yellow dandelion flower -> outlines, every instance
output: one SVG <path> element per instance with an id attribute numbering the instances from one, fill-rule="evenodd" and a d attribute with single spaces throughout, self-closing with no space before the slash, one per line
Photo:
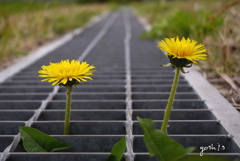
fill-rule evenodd
<path id="1" fill-rule="evenodd" d="M 91 69 L 96 68 L 92 65 L 90 65 L 86 62 L 82 62 L 75 60 L 69 61 L 68 59 L 66 60 L 62 60 L 61 62 L 57 63 L 49 63 L 51 64 L 47 66 L 43 65 L 41 68 L 43 69 L 37 72 L 41 74 L 39 77 L 48 77 L 48 78 L 41 80 L 44 81 L 53 82 L 52 85 L 57 85 L 70 86 L 78 84 L 83 82 L 87 82 L 86 78 L 87 79 L 93 80 L 92 79 L 91 77 L 88 77 L 94 74 L 92 73 L 96 71 Z"/>
<path id="2" fill-rule="evenodd" d="M 191 63 L 196 63 L 197 60 L 206 60 L 207 58 L 207 54 L 203 54 L 206 53 L 206 50 L 203 44 L 196 45 L 197 41 L 189 39 L 182 38 L 181 41 L 180 41 L 178 37 L 174 38 L 166 38 L 160 42 L 158 48 L 159 48 L 167 53 L 165 54 L 168 55 L 170 59 L 172 58 L 181 59 L 185 59 L 188 64 Z M 181 66 L 179 67 L 183 67 L 185 66 Z M 175 65 L 174 63 L 173 65 Z M 178 67 L 177 65 L 176 67 Z"/>

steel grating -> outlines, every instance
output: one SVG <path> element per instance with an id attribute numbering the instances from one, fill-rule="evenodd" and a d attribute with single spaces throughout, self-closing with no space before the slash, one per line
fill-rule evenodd
<path id="1" fill-rule="evenodd" d="M 104 161 L 108 156 L 113 145 L 123 136 L 127 135 L 127 149 L 125 155 L 127 161 L 155 161 L 157 158 L 150 158 L 144 145 L 142 131 L 135 117 L 150 118 L 156 121 L 155 128 L 160 128 L 174 74 L 172 68 L 163 68 L 158 65 L 168 63 L 167 58 L 157 49 L 154 41 L 148 40 L 140 40 L 139 36 L 143 32 L 143 28 L 129 10 L 123 10 L 106 17 L 96 24 L 86 29 L 79 35 L 28 66 L 0 84 L 0 145 L 1 161 L 26 161 L 31 160 L 40 161 L 44 160 L 59 161 L 63 160 L 86 161 Z M 233 159 L 239 156 L 239 148 L 222 125 L 205 103 L 183 77 L 181 77 L 168 130 L 169 135 L 175 140 L 186 146 L 197 146 L 196 150 L 192 155 L 199 155 L 201 146 L 218 145 L 226 147 L 218 151 L 211 150 L 203 152 L 213 155 L 221 155 Z M 41 66 L 53 62 L 57 62 L 64 59 L 74 59 L 83 60 L 95 65 L 97 70 L 94 80 L 73 89 L 70 135 L 66 136 L 62 135 L 65 103 L 65 88 L 53 87 L 48 83 L 42 82 L 37 73 Z M 61 140 L 73 146 L 73 148 L 63 152 L 47 153 L 28 153 L 24 151 L 18 133 L 18 126 L 33 126 L 34 127 Z"/>

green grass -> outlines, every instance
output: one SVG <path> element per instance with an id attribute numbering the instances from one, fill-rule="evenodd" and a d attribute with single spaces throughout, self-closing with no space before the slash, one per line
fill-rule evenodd
<path id="1" fill-rule="evenodd" d="M 57 1 L 55 2 L 39 2 L 34 1 L 30 2 L 0 2 L 0 9 L 1 13 L 6 13 L 10 15 L 14 14 L 29 13 L 43 10 L 56 8 L 59 7 L 66 5 L 75 5 L 75 3 L 62 3 Z"/>
<path id="2" fill-rule="evenodd" d="M 200 64 L 202 68 L 216 72 L 224 72 L 231 76 L 240 73 L 240 60 L 238 55 L 240 51 L 239 40 L 236 36 L 240 34 L 238 16 L 240 16 L 240 6 L 238 1 L 233 0 L 229 1 L 225 0 L 216 1 L 212 0 L 188 0 L 180 1 L 174 0 L 176 1 L 168 1 L 164 3 L 160 1 L 150 1 L 143 3 L 135 3 L 133 5 L 139 15 L 144 16 L 152 26 L 152 31 L 143 33 L 142 38 L 150 38 L 158 40 L 161 40 L 165 38 L 174 37 L 178 36 L 179 38 L 184 37 L 193 39 L 205 45 L 207 49 L 209 58 L 206 64 L 203 60 Z"/>

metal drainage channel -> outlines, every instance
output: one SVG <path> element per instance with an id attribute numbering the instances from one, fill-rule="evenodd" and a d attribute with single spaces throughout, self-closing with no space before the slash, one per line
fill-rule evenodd
<path id="1" fill-rule="evenodd" d="M 127 149 L 125 155 L 125 161 L 156 161 L 156 157 L 150 158 L 144 145 L 142 131 L 135 117 L 150 118 L 156 121 L 155 127 L 160 128 L 173 77 L 173 68 L 162 68 L 158 65 L 169 62 L 166 58 L 156 47 L 155 42 L 148 40 L 140 40 L 139 36 L 144 31 L 142 27 L 128 10 L 112 14 L 93 26 L 87 29 L 72 40 L 53 51 L 13 76 L 0 85 L 0 117 L 0 141 L 1 161 L 9 161 L 32 160 L 39 161 L 45 160 L 58 161 L 63 160 L 86 161 L 104 161 L 109 154 L 113 145 L 123 136 L 127 135 Z M 220 145 L 225 147 L 219 151 L 209 150 L 203 152 L 215 155 L 221 155 L 233 159 L 239 156 L 239 148 L 221 124 L 215 117 L 193 89 L 189 85 L 185 79 L 181 77 L 169 125 L 168 132 L 172 138 L 185 146 L 196 146 L 196 151 L 191 155 L 199 155 L 201 146 Z M 57 62 L 64 59 L 74 59 L 83 60 L 95 65 L 97 70 L 94 80 L 74 89 L 72 106 L 70 135 L 66 136 L 62 135 L 65 103 L 65 88 L 53 87 L 48 83 L 41 82 L 37 72 L 41 65 L 46 65 L 50 62 Z M 73 146 L 73 148 L 63 152 L 45 153 L 28 153 L 24 151 L 18 133 L 18 126 L 33 126 L 34 127 L 63 141 Z"/>

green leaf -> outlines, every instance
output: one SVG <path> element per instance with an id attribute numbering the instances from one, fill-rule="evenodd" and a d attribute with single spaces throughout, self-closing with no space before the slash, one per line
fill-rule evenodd
<path id="1" fill-rule="evenodd" d="M 126 136 L 122 137 L 120 141 L 115 144 L 112 149 L 111 152 L 110 156 L 108 157 L 106 161 L 121 161 L 122 158 L 126 149 L 126 137 L 124 137 Z"/>
<path id="2" fill-rule="evenodd" d="M 195 149 L 194 147 L 184 148 L 182 145 L 175 141 L 170 138 L 170 137 L 160 130 L 151 129 L 154 122 L 150 119 L 142 119 L 138 117 L 137 116 L 138 122 L 139 120 L 140 125 L 144 132 L 144 141 L 147 148 L 150 154 L 150 156 L 155 156 L 157 155 L 160 159 L 162 161 L 176 161 L 181 158 L 185 156 L 189 153 L 193 151 Z"/>
<path id="3" fill-rule="evenodd" d="M 36 129 L 31 127 L 27 127 L 21 126 L 19 128 L 20 131 L 20 135 L 23 142 L 23 145 L 26 151 L 29 152 L 53 152 L 59 150 L 68 149 L 72 147 L 72 146 L 62 142 Z"/>
<path id="4" fill-rule="evenodd" d="M 211 155 L 202 156 L 198 155 L 200 156 L 186 156 L 178 160 L 179 161 L 231 161 L 223 157 L 217 156 L 209 156 Z"/>

